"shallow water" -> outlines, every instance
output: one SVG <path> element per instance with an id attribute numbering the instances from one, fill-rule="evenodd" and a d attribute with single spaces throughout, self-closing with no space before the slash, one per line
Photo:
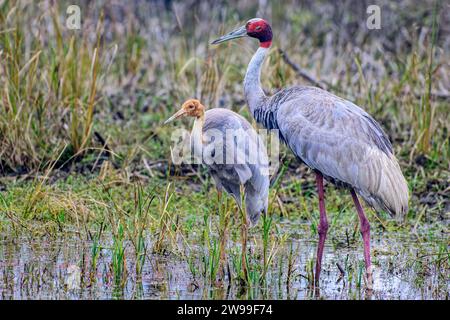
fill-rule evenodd
<path id="1" fill-rule="evenodd" d="M 266 281 L 258 285 L 249 287 L 240 285 L 236 280 L 229 283 L 226 279 L 222 286 L 212 285 L 200 275 L 194 277 L 185 258 L 180 255 L 147 253 L 141 279 L 135 273 L 134 253 L 127 244 L 125 253 L 127 273 L 122 284 L 116 284 L 111 264 L 111 240 L 104 240 L 96 268 L 92 266 L 91 258 L 92 242 L 84 241 L 74 237 L 61 240 L 19 238 L 2 240 L 0 247 L 0 299 L 206 299 L 407 299 L 449 299 L 448 257 L 436 259 L 434 248 L 437 243 L 411 241 L 407 235 L 398 241 L 391 241 L 382 234 L 372 236 L 372 255 L 375 267 L 374 274 L 374 289 L 371 293 L 364 289 L 362 247 L 360 242 L 349 246 L 326 244 L 320 290 L 310 290 L 307 278 L 307 264 L 312 265 L 316 248 L 315 239 L 302 238 L 290 239 L 279 249 L 267 274 Z M 294 263 L 288 285 L 287 276 L 289 248 L 293 248 Z M 202 261 L 200 258 L 192 260 L 200 270 Z M 342 278 L 336 262 L 344 269 L 345 273 Z M 255 251 L 251 242 L 250 251 Z"/>

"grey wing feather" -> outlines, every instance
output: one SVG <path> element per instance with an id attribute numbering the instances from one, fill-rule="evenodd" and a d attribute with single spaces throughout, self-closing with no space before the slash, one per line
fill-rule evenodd
<path id="1" fill-rule="evenodd" d="M 244 186 L 245 194 L 245 207 L 249 219 L 253 225 L 257 222 L 261 212 L 266 212 L 268 204 L 269 177 L 268 174 L 268 159 L 266 150 L 261 139 L 251 125 L 241 116 L 227 109 L 216 108 L 207 111 L 205 117 L 205 123 L 203 129 L 204 134 L 211 129 L 219 130 L 224 138 L 223 145 L 223 149 L 224 161 L 232 146 L 234 149 L 235 163 L 217 163 L 209 164 L 208 167 L 213 177 L 218 188 L 223 188 L 234 197 L 240 207 L 241 205 L 240 185 Z M 242 144 L 227 138 L 227 129 L 237 130 L 239 136 L 249 143 Z M 256 150 L 256 158 L 252 158 L 254 155 L 252 150 Z"/>
<path id="2" fill-rule="evenodd" d="M 373 207 L 378 210 L 385 210 L 393 214 L 403 215 L 407 211 L 408 195 L 408 188 L 395 157 L 392 152 L 392 146 L 387 136 L 375 120 L 363 110 L 352 103 L 320 89 L 307 87 L 299 89 L 299 93 L 279 106 L 276 117 L 279 128 L 288 145 L 298 157 L 310 167 L 319 171 L 330 180 L 352 187 Z"/>

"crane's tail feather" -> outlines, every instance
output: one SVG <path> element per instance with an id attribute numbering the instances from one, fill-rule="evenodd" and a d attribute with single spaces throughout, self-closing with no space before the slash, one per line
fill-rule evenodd
<path id="1" fill-rule="evenodd" d="M 376 157 L 371 158 L 368 162 L 368 170 L 373 172 L 367 174 L 373 175 L 374 171 L 379 173 L 376 179 L 369 179 L 370 181 L 366 186 L 366 188 L 357 188 L 356 190 L 368 204 L 378 211 L 386 211 L 400 220 L 402 220 L 408 211 L 409 192 L 407 183 L 402 173 L 399 165 L 394 155 L 389 156 L 382 152 Z"/>

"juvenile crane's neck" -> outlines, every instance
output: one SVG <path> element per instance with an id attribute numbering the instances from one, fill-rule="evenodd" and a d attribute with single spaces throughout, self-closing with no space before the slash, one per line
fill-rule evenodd
<path id="1" fill-rule="evenodd" d="M 256 52 L 253 56 L 248 66 L 244 81 L 244 90 L 247 103 L 253 115 L 255 115 L 255 111 L 259 109 L 263 106 L 266 96 L 261 86 L 260 78 L 262 66 L 269 48 L 270 47 L 266 47 L 260 46 Z"/>
<path id="2" fill-rule="evenodd" d="M 203 143 L 203 128 L 205 120 L 205 118 L 204 114 L 203 114 L 198 117 L 195 118 L 194 124 L 191 133 L 191 144 L 193 149 L 194 155 L 195 158 L 201 161 L 202 157 Z"/>

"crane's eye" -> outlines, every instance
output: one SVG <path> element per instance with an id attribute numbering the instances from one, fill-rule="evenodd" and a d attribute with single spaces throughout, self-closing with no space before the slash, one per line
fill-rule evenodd
<path id="1" fill-rule="evenodd" d="M 189 111 L 190 110 L 194 109 L 195 106 L 191 104 L 191 105 L 188 106 Z"/>
<path id="2" fill-rule="evenodd" d="M 262 27 L 260 26 L 258 26 L 254 29 L 257 31 L 261 30 Z"/>

